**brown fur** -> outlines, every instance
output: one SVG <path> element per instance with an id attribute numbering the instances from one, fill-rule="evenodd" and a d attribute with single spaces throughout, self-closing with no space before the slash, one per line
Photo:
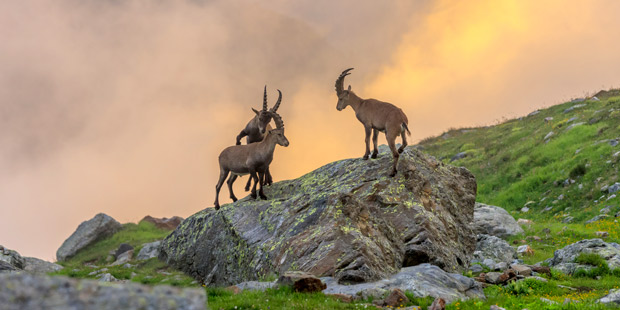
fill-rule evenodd
<path id="1" fill-rule="evenodd" d="M 405 133 L 410 134 L 407 117 L 402 110 L 392 104 L 374 99 L 363 99 L 358 96 L 351 90 L 351 86 L 346 90 L 343 89 L 344 78 L 353 68 L 344 71 L 336 81 L 336 88 L 338 99 L 337 110 L 341 111 L 350 105 L 354 109 L 357 119 L 363 124 L 365 131 L 365 138 L 366 150 L 363 158 L 367 160 L 370 154 L 370 149 L 369 145 L 371 131 L 373 134 L 373 139 L 374 149 L 371 158 L 376 158 L 378 153 L 377 144 L 378 135 L 379 131 L 384 132 L 386 136 L 386 139 L 394 157 L 393 167 L 390 176 L 395 176 L 397 172 L 397 165 L 400 153 L 402 153 L 407 145 L 407 142 Z M 402 146 L 397 150 L 395 146 L 395 140 L 400 135 L 402 139 Z"/>

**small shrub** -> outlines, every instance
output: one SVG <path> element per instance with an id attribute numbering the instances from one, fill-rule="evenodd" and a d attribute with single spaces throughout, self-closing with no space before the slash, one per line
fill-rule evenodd
<path id="1" fill-rule="evenodd" d="M 599 267 L 607 264 L 604 258 L 599 255 L 595 253 L 580 253 L 579 255 L 574 261 L 579 264 L 595 266 Z"/>
<path id="2" fill-rule="evenodd" d="M 586 171 L 586 167 L 584 164 L 580 164 L 576 166 L 570 171 L 569 176 L 572 178 L 577 178 L 577 177 L 585 175 Z"/>

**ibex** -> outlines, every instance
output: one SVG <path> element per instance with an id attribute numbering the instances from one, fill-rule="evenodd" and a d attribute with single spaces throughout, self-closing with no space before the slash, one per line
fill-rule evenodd
<path id="1" fill-rule="evenodd" d="M 274 112 L 270 112 L 276 124 L 276 129 L 268 130 L 265 137 L 262 141 L 245 145 L 239 145 L 231 146 L 223 150 L 219 156 L 220 175 L 216 188 L 216 197 L 214 205 L 217 211 L 220 207 L 219 202 L 219 192 L 224 181 L 230 172 L 232 173 L 227 183 L 232 201 L 238 201 L 233 192 L 233 184 L 238 176 L 249 174 L 254 182 L 250 196 L 255 199 L 257 198 L 256 189 L 258 184 L 260 184 L 259 196 L 263 199 L 267 199 L 263 191 L 263 186 L 265 183 L 265 176 L 269 166 L 273 159 L 273 155 L 276 144 L 286 147 L 290 144 L 284 134 L 284 125 L 280 116 Z"/>
<path id="2" fill-rule="evenodd" d="M 252 111 L 256 114 L 246 125 L 246 126 L 239 134 L 236 138 L 236 145 L 240 145 L 243 137 L 247 136 L 246 141 L 247 144 L 263 141 L 266 130 L 270 130 L 271 126 L 269 124 L 272 118 L 272 113 L 276 113 L 277 109 L 278 109 L 282 99 L 282 94 L 280 90 L 278 90 L 279 96 L 275 105 L 268 111 L 266 85 L 264 89 L 263 108 L 260 112 L 253 108 Z M 269 168 L 266 173 L 266 184 L 271 185 L 273 183 Z M 249 191 L 252 179 L 250 177 L 245 187 L 245 191 Z"/>
<path id="3" fill-rule="evenodd" d="M 336 81 L 335 86 L 338 98 L 337 110 L 341 111 L 350 105 L 355 112 L 357 119 L 364 125 L 366 150 L 363 159 L 368 159 L 370 153 L 369 146 L 370 135 L 372 129 L 374 148 L 371 158 L 376 158 L 378 153 L 377 145 L 378 131 L 385 132 L 386 139 L 394 157 L 393 168 L 390 174 L 392 177 L 396 175 L 399 156 L 407 145 L 405 130 L 410 136 L 407 117 L 402 110 L 392 104 L 374 99 L 362 99 L 353 92 L 350 85 L 347 90 L 344 90 L 344 79 L 353 68 L 350 68 L 343 71 Z M 396 137 L 400 135 L 402 138 L 402 146 L 397 150 L 395 144 Z"/>

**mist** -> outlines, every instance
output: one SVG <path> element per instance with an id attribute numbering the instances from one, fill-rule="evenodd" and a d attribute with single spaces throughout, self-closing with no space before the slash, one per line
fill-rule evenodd
<path id="1" fill-rule="evenodd" d="M 136 222 L 146 215 L 186 217 L 213 204 L 219 152 L 234 143 L 236 135 L 254 115 L 250 108 L 261 107 L 263 87 L 267 85 L 270 106 L 276 102 L 278 88 L 284 93 L 280 110 L 291 146 L 277 148 L 271 170 L 275 181 L 297 177 L 334 160 L 362 156 L 364 131 L 350 108 L 338 113 L 333 83 L 343 69 L 356 67 L 346 81 L 358 95 L 392 102 L 402 108 L 409 118 L 414 141 L 440 133 L 450 127 L 484 125 L 601 89 L 619 85 L 620 23 L 615 17 L 620 9 L 616 1 L 578 2 L 569 7 L 561 2 L 470 2 L 466 5 L 456 1 L 268 1 L 156 1 L 33 0 L 0 3 L 0 161 L 0 244 L 26 255 L 54 261 L 56 250 L 81 222 L 102 211 L 122 222 Z M 241 198 L 247 177 L 237 181 L 236 194 Z M 226 188 L 220 194 L 221 203 L 229 202 Z"/>

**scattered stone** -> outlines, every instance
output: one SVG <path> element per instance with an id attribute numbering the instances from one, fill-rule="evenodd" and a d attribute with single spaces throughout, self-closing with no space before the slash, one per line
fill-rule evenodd
<path id="1" fill-rule="evenodd" d="M 555 118 L 551 117 L 547 117 L 543 120 L 546 122 L 549 122 L 553 120 Z"/>
<path id="2" fill-rule="evenodd" d="M 508 275 L 504 273 L 496 272 L 489 272 L 485 274 L 485 280 L 487 283 L 496 284 L 500 284 L 505 283 L 508 279 Z"/>
<path id="3" fill-rule="evenodd" d="M 608 295 L 605 296 L 598 300 L 598 302 L 605 304 L 612 304 L 610 303 L 620 304 L 620 289 L 613 289 L 609 291 Z"/>
<path id="4" fill-rule="evenodd" d="M 110 265 L 112 266 L 116 266 L 125 264 L 129 262 L 133 257 L 133 249 L 123 253 L 119 256 L 117 258 L 115 262 Z"/>
<path id="5" fill-rule="evenodd" d="M 550 228 L 544 228 L 543 230 L 542 228 L 542 233 L 543 233 L 547 235 L 551 233 L 551 232 Z"/>
<path id="6" fill-rule="evenodd" d="M 524 226 L 522 225 L 526 225 L 529 226 L 533 224 L 533 221 L 532 220 L 520 218 L 520 219 L 517 220 L 517 222 L 518 224 Z"/>
<path id="7" fill-rule="evenodd" d="M 103 213 L 99 213 L 93 218 L 80 224 L 74 233 L 67 239 L 63 243 L 56 253 L 57 259 L 59 261 L 63 261 L 75 255 L 80 250 L 91 244 L 115 233 L 121 229 L 122 225 L 111 217 Z"/>
<path id="8" fill-rule="evenodd" d="M 460 152 L 458 153 L 451 158 L 450 161 L 451 162 L 465 158 L 468 155 L 467 152 Z"/>
<path id="9" fill-rule="evenodd" d="M 0 245 L 0 261 L 3 261 L 12 266 L 16 269 L 20 270 L 24 268 L 25 262 L 24 258 L 16 251 L 5 248 L 4 246 Z"/>
<path id="10" fill-rule="evenodd" d="M 474 219 L 473 228 L 475 233 L 480 234 L 485 234 L 500 237 L 500 238 L 517 235 L 518 234 L 523 233 L 523 229 L 519 226 L 513 217 L 505 210 L 499 207 L 480 203 L 476 203 L 474 210 Z"/>
<path id="11" fill-rule="evenodd" d="M 472 264 L 469 268 L 469 270 L 473 273 L 479 273 L 483 271 L 483 267 L 479 264 Z"/>
<path id="12" fill-rule="evenodd" d="M 542 274 L 551 275 L 551 272 L 550 267 L 546 266 L 531 266 L 532 271 L 538 273 L 538 274 Z"/>
<path id="13" fill-rule="evenodd" d="M 620 183 L 617 183 L 617 182 L 610 186 L 605 186 L 601 188 L 601 191 L 605 191 L 605 188 L 609 194 L 615 193 L 619 191 L 620 191 Z"/>
<path id="14" fill-rule="evenodd" d="M 134 248 L 134 247 L 126 243 L 121 243 L 116 251 L 115 250 L 114 256 L 117 258 L 122 254 L 130 250 L 133 250 Z"/>
<path id="15" fill-rule="evenodd" d="M 517 273 L 515 274 L 520 275 L 528 277 L 532 275 L 532 269 L 526 265 L 514 264 L 512 265 L 511 264 L 511 269 L 512 269 Z"/>
<path id="16" fill-rule="evenodd" d="M 117 279 L 109 273 L 103 273 L 105 274 L 101 274 L 98 278 L 100 282 L 115 282 L 120 281 Z"/>
<path id="17" fill-rule="evenodd" d="M 33 257 L 24 257 L 24 266 L 23 270 L 30 273 L 39 274 L 46 274 L 46 273 L 58 271 L 64 268 L 63 266 Z"/>
<path id="18" fill-rule="evenodd" d="M 520 211 L 524 213 L 528 212 L 529 210 L 529 208 L 527 207 L 523 207 Z"/>
<path id="19" fill-rule="evenodd" d="M 574 217 L 570 216 L 567 215 L 562 221 L 562 223 L 572 223 L 574 221 Z"/>
<path id="20" fill-rule="evenodd" d="M 612 206 L 607 206 L 599 211 L 601 212 L 599 213 L 602 213 L 607 214 L 611 212 L 611 210 Z"/>
<path id="21" fill-rule="evenodd" d="M 575 123 L 570 125 L 566 128 L 566 131 L 570 130 L 574 128 L 585 124 L 585 122 L 577 122 L 579 123 Z"/>
<path id="22" fill-rule="evenodd" d="M 536 110 L 532 112 L 527 115 L 528 116 L 532 116 L 536 115 L 540 113 L 540 110 Z"/>
<path id="23" fill-rule="evenodd" d="M 606 231 L 598 231 L 594 234 L 598 237 L 601 238 L 607 238 L 609 235 L 610 234 Z"/>
<path id="24" fill-rule="evenodd" d="M 534 254 L 534 250 L 528 245 L 522 245 L 517 248 L 517 254 L 522 255 L 532 255 Z"/>
<path id="25" fill-rule="evenodd" d="M 175 216 L 171 218 L 156 218 L 152 217 L 149 215 L 145 216 L 140 222 L 144 221 L 152 223 L 157 227 L 161 229 L 169 230 L 173 230 L 177 228 L 178 226 L 184 219 L 180 217 L 176 216 Z"/>
<path id="26" fill-rule="evenodd" d="M 307 272 L 299 271 L 287 271 L 278 278 L 277 285 L 290 286 L 297 292 L 319 292 L 326 289 L 326 285 L 318 278 L 311 274 Z"/>
<path id="27" fill-rule="evenodd" d="M 391 290 L 390 294 L 385 300 L 385 306 L 392 307 L 394 308 L 399 307 L 409 302 L 408 298 L 403 291 L 397 288 L 395 288 Z"/>
<path id="28" fill-rule="evenodd" d="M 574 110 L 578 108 L 584 107 L 586 105 L 584 104 L 577 104 L 573 106 L 564 110 L 564 113 L 568 113 L 573 111 Z"/>
<path id="29" fill-rule="evenodd" d="M 613 194 L 609 196 L 606 200 L 607 201 L 608 201 L 617 197 L 616 194 Z"/>
<path id="30" fill-rule="evenodd" d="M 160 252 L 160 246 L 162 241 L 161 240 L 153 242 L 144 244 L 142 248 L 136 257 L 137 260 L 146 260 L 152 258 L 158 257 Z"/>
<path id="31" fill-rule="evenodd" d="M 619 144 L 619 140 L 617 139 L 613 139 L 608 142 L 610 146 L 614 147 L 618 145 Z"/>
<path id="32" fill-rule="evenodd" d="M 593 223 L 594 222 L 599 221 L 603 219 L 608 218 L 608 215 L 604 214 L 599 214 L 601 215 L 597 215 L 591 219 L 585 222 L 587 224 Z"/>
<path id="33" fill-rule="evenodd" d="M 551 300 L 543 297 L 541 297 L 540 300 L 548 304 L 553 305 L 553 304 L 557 304 L 557 302 Z"/>
<path id="34" fill-rule="evenodd" d="M 548 133 L 548 135 L 547 133 L 543 139 L 544 140 L 549 140 L 554 134 L 554 132 L 552 131 Z"/>
<path id="35" fill-rule="evenodd" d="M 595 96 L 589 99 L 592 101 L 600 101 L 600 99 Z"/>
<path id="36" fill-rule="evenodd" d="M 497 262 L 504 262 L 508 263 L 517 258 L 517 254 L 514 248 L 505 241 L 495 236 L 483 235 L 478 235 L 476 246 L 476 251 L 474 251 L 472 262 L 480 262 L 490 268 L 493 268 Z"/>
<path id="37" fill-rule="evenodd" d="M 508 263 L 506 262 L 500 262 L 496 264 L 493 269 L 497 271 L 502 271 L 502 272 L 507 269 L 508 269 Z"/>
<path id="38" fill-rule="evenodd" d="M 490 310 L 507 310 L 504 308 L 500 307 L 496 305 L 491 305 L 490 308 Z"/>
<path id="39" fill-rule="evenodd" d="M 442 297 L 448 303 L 458 300 L 465 300 L 471 298 L 484 298 L 481 284 L 472 279 L 456 273 L 448 273 L 436 266 L 428 264 L 422 264 L 416 266 L 403 268 L 399 273 L 388 278 L 377 282 L 355 284 L 351 285 L 342 285 L 337 283 L 336 279 L 329 277 L 321 278 L 327 284 L 327 288 L 324 292 L 325 294 L 338 293 L 352 295 L 359 295 L 364 296 L 364 291 L 377 288 L 385 290 L 390 290 L 393 288 L 398 288 L 404 291 L 408 291 L 412 293 L 414 297 L 419 298 L 430 296 L 436 298 Z"/>
<path id="40" fill-rule="evenodd" d="M 446 301 L 444 299 L 440 298 L 436 298 L 433 302 L 427 309 L 430 310 L 445 310 Z"/>
<path id="41" fill-rule="evenodd" d="M 179 288 L 161 285 L 152 286 L 135 283 L 102 283 L 96 280 L 76 279 L 59 276 L 47 276 L 24 273 L 11 273 L 9 274 L 0 274 L 0 282 L 3 286 L 0 290 L 0 309 L 7 310 L 30 309 L 97 309 L 106 310 L 129 309 L 198 310 L 206 309 L 206 297 L 204 288 Z"/>

